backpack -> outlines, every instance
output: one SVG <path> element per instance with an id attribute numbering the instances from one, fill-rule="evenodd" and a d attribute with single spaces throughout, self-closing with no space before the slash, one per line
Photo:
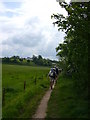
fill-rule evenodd
<path id="1" fill-rule="evenodd" d="M 54 74 L 51 70 L 49 73 L 50 78 L 51 77 L 55 76 L 54 75 Z"/>

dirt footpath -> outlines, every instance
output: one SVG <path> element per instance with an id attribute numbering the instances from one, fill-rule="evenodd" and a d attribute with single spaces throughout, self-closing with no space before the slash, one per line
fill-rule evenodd
<path id="1" fill-rule="evenodd" d="M 44 96 L 41 101 L 39 107 L 38 105 L 38 110 L 37 108 L 35 115 L 31 118 L 45 118 L 46 117 L 46 113 L 48 101 L 50 97 L 52 91 L 49 87 L 49 89 Z"/>

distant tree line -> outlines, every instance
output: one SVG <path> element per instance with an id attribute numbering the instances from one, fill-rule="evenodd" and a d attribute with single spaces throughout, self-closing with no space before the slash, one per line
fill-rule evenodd
<path id="1" fill-rule="evenodd" d="M 9 64 L 13 64 L 26 65 L 37 66 L 35 65 L 42 66 L 53 66 L 53 65 L 58 63 L 58 61 L 54 60 L 46 59 L 44 58 L 40 55 L 37 56 L 33 55 L 33 57 L 29 58 L 31 57 L 23 58 L 19 56 L 6 57 L 2 58 L 2 63 L 6 64 L 4 63 Z"/>

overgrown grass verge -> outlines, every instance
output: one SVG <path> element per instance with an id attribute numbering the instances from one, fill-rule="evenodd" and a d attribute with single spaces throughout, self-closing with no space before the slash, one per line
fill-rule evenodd
<path id="1" fill-rule="evenodd" d="M 11 118 L 9 119 L 16 118 L 31 118 L 32 116 L 35 112 L 37 107 L 40 102 L 40 101 L 47 90 L 48 90 L 49 86 L 49 81 L 47 79 L 47 74 L 49 70 L 49 68 L 39 67 L 34 67 L 10 65 L 3 65 L 3 80 L 2 78 L 3 85 L 3 89 L 5 86 L 5 101 L 2 107 L 2 115 L 3 119 Z M 26 88 L 24 91 L 24 80 L 26 80 Z M 35 77 L 37 81 L 36 82 L 35 84 Z"/>
<path id="2" fill-rule="evenodd" d="M 70 118 L 68 119 L 73 118 L 73 119 L 76 118 L 76 119 L 80 118 L 78 119 L 83 118 L 88 118 L 88 101 L 86 97 L 87 92 L 86 94 L 85 92 L 83 96 L 81 95 L 79 95 L 77 94 L 73 84 L 73 80 L 71 79 L 65 78 L 61 75 L 60 75 L 57 83 L 55 87 L 52 92 L 51 97 L 48 103 L 47 116 L 46 118 Z"/>
<path id="3" fill-rule="evenodd" d="M 41 99 L 48 88 L 47 86 L 47 88 L 43 88 L 39 86 L 38 85 L 35 89 L 34 85 L 32 88 L 28 89 L 26 90 L 28 91 L 24 91 L 26 92 L 19 95 L 14 99 L 7 105 L 4 107 L 3 107 L 2 111 L 3 109 L 3 118 L 31 118 L 35 111 Z"/>

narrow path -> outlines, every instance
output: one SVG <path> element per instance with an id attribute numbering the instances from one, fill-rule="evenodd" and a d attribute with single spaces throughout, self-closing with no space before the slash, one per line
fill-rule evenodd
<path id="1" fill-rule="evenodd" d="M 46 113 L 48 101 L 50 97 L 52 91 L 49 87 L 49 89 L 44 96 L 41 101 L 39 107 L 38 105 L 38 110 L 37 108 L 35 115 L 31 118 L 45 118 L 46 117 Z M 53 85 L 53 87 L 54 87 L 54 86 Z"/>

